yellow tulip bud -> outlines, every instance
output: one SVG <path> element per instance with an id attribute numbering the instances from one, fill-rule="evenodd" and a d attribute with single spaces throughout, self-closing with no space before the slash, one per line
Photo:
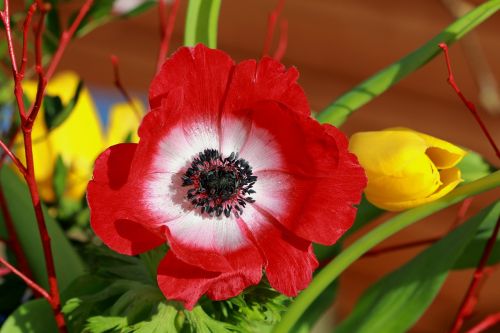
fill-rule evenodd
<path id="1" fill-rule="evenodd" d="M 397 129 L 356 133 L 351 137 L 349 148 L 358 158 L 360 163 L 365 169 L 368 180 L 368 184 L 365 190 L 366 197 L 374 205 L 389 211 L 400 211 L 433 201 L 447 194 L 462 181 L 459 168 L 453 167 L 465 156 L 466 152 L 455 145 L 428 135 L 407 129 Z"/>

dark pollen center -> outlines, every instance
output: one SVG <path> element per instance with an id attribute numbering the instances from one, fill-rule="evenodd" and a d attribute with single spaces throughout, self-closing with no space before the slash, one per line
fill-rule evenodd
<path id="1" fill-rule="evenodd" d="M 252 188 L 258 178 L 252 174 L 252 169 L 246 160 L 239 158 L 237 153 L 231 153 L 229 157 L 223 158 L 221 154 L 216 149 L 207 149 L 200 153 L 193 160 L 190 167 L 182 177 L 182 186 L 191 187 L 187 192 L 187 198 L 195 207 L 199 207 L 202 214 L 221 216 L 223 213 L 227 218 L 233 213 L 237 218 L 241 215 L 246 204 L 254 202 L 254 199 L 249 195 L 255 193 Z"/>

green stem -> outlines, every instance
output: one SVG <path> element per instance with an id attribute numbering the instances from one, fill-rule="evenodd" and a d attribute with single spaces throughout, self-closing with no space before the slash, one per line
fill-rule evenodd
<path id="1" fill-rule="evenodd" d="M 193 46 L 201 42 L 211 48 L 216 48 L 217 46 L 218 21 L 221 4 L 221 0 L 190 0 L 188 5 L 185 28 L 184 45 L 187 46 Z"/>
<path id="2" fill-rule="evenodd" d="M 346 120 L 349 115 L 384 92 L 405 77 L 424 65 L 440 53 L 439 43 L 445 43 L 450 45 L 458 40 L 493 14 L 500 9 L 500 0 L 490 0 L 474 9 L 462 17 L 458 19 L 421 47 L 398 61 L 383 69 L 346 93 L 341 96 L 317 115 L 318 121 L 339 126 Z"/>
<path id="3" fill-rule="evenodd" d="M 286 333 L 290 331 L 300 317 L 319 295 L 348 267 L 365 253 L 378 244 L 401 230 L 438 211 L 461 201 L 469 197 L 488 190 L 496 188 L 500 186 L 500 171 L 497 172 L 473 182 L 464 185 L 458 188 L 448 195 L 438 200 L 404 212 L 394 217 L 367 234 L 340 253 L 337 257 L 320 272 L 315 277 L 307 289 L 302 292 L 284 315 L 280 323 L 274 328 L 273 333 Z"/>

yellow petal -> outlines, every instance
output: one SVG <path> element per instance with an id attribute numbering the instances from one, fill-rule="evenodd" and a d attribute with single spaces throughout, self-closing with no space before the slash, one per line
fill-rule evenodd
<path id="1" fill-rule="evenodd" d="M 387 130 L 395 130 L 411 132 L 416 134 L 424 140 L 428 148 L 426 153 L 433 161 L 437 168 L 441 169 L 445 169 L 450 168 L 456 165 L 467 153 L 466 151 L 462 149 L 455 145 L 443 140 L 420 132 L 414 131 L 410 129 L 404 128 L 395 128 Z"/>
<path id="2" fill-rule="evenodd" d="M 107 136 L 107 142 L 106 144 L 108 147 L 116 144 L 125 142 L 128 140 L 131 142 L 138 142 L 139 138 L 137 133 L 140 122 L 144 113 L 144 105 L 138 100 L 133 99 L 135 110 L 127 103 L 122 103 L 113 105 L 110 111 L 110 115 Z"/>
<path id="3" fill-rule="evenodd" d="M 442 184 L 435 192 L 428 196 L 413 200 L 399 201 L 400 200 L 389 201 L 385 199 L 378 198 L 377 196 L 369 196 L 367 193 L 367 199 L 377 207 L 390 211 L 401 211 L 434 201 L 444 196 L 450 192 L 462 181 L 460 171 L 458 168 L 451 168 L 440 171 Z"/>

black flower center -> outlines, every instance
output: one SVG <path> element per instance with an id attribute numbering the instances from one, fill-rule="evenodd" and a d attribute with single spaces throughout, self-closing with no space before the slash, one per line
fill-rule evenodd
<path id="1" fill-rule="evenodd" d="M 218 150 L 212 149 L 206 149 L 193 159 L 191 165 L 182 177 L 182 186 L 191 187 L 187 192 L 187 198 L 195 207 L 199 207 L 202 214 L 221 216 L 223 213 L 227 218 L 233 213 L 237 218 L 241 215 L 246 204 L 254 202 L 254 200 L 250 195 L 256 192 L 252 188 L 258 178 L 252 174 L 252 169 L 248 162 L 243 159 L 239 158 L 237 153 L 231 153 L 229 157 L 223 157 Z"/>

